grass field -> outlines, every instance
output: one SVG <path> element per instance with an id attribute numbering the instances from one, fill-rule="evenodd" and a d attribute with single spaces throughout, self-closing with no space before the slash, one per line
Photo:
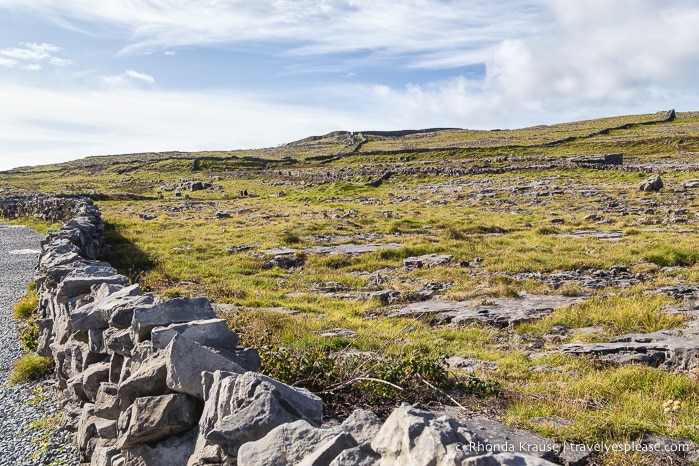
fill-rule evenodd
<path id="1" fill-rule="evenodd" d="M 465 407 L 566 442 L 628 442 L 644 432 L 698 440 L 699 386 L 691 373 L 672 372 L 640 365 L 613 365 L 560 353 L 561 343 L 602 341 L 631 332 L 644 333 L 685 326 L 688 317 L 664 311 L 682 303 L 650 291 L 665 285 L 696 282 L 699 275 L 699 205 L 690 180 L 699 179 L 699 114 L 681 114 L 673 121 L 646 125 L 665 116 L 659 113 L 504 131 L 449 130 L 396 137 L 366 134 L 358 150 L 339 136 L 253 152 L 140 154 L 86 159 L 59 165 L 18 169 L 0 174 L 5 192 L 97 193 L 112 250 L 105 258 L 135 283 L 166 296 L 205 296 L 222 305 L 219 311 L 247 344 L 265 347 L 263 364 L 267 372 L 319 391 L 357 375 L 357 366 L 338 364 L 337 354 L 372 352 L 390 362 L 377 375 L 399 370 L 431 380 L 444 376 L 440 360 L 449 355 L 478 361 L 471 374 L 449 369 L 463 390 L 454 394 Z M 431 316 L 387 317 L 393 311 L 415 301 L 421 289 L 434 284 L 434 298 L 485 305 L 495 298 L 515 298 L 521 294 L 579 296 L 585 300 L 531 321 L 502 328 L 475 321 L 437 326 Z M 621 265 L 639 280 L 628 286 L 589 287 L 576 281 L 554 286 L 545 278 L 560 272 L 608 270 Z M 622 152 L 623 168 L 602 169 L 565 163 L 570 157 Z M 427 254 L 452 255 L 448 265 L 410 269 L 403 260 Z M 666 186 L 659 192 L 641 192 L 637 185 L 651 173 L 660 173 Z M 374 251 L 355 255 L 335 254 L 330 245 L 377 245 Z M 278 248 L 302 265 L 289 268 L 269 265 Z M 187 179 L 213 183 L 209 190 L 189 191 L 175 186 Z M 606 455 L 604 464 L 642 464 L 643 459 Z M 389 304 L 365 294 L 384 289 L 399 293 Z M 377 188 L 366 184 L 388 170 L 394 174 Z M 337 336 L 321 336 L 326 331 L 339 328 L 352 332 Z M 331 368 L 338 376 L 320 379 L 318 372 Z M 307 378 L 295 377 L 283 365 L 287 363 Z M 369 393 L 380 394 L 382 389 L 364 384 Z M 400 395 L 383 398 L 395 403 Z"/>

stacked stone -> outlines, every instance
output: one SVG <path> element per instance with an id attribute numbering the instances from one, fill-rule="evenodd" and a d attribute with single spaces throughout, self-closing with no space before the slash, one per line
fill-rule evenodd
<path id="1" fill-rule="evenodd" d="M 39 352 L 55 359 L 57 383 L 67 414 L 67 429 L 74 431 L 82 463 L 96 466 L 153 465 L 189 466 L 212 465 L 413 465 L 552 464 L 547 459 L 561 460 L 550 448 L 538 456 L 499 450 L 484 433 L 454 419 L 405 406 L 396 409 L 383 425 L 373 413 L 357 409 L 343 424 L 330 428 L 322 427 L 322 401 L 309 391 L 284 384 L 257 372 L 260 360 L 255 349 L 240 347 L 238 336 L 215 316 L 210 302 L 204 298 L 180 298 L 163 301 L 159 296 L 144 292 L 107 263 L 96 260 L 104 244 L 102 223 L 97 208 L 87 201 L 81 203 L 75 217 L 57 232 L 50 233 L 43 244 L 36 276 L 41 311 Z M 536 441 L 543 445 L 549 441 L 537 436 Z"/>
<path id="2" fill-rule="evenodd" d="M 77 215 L 80 210 L 87 204 L 91 206 L 92 200 L 84 198 L 74 198 L 62 196 L 36 195 L 14 195 L 0 199 L 0 215 L 5 218 L 12 219 L 22 217 L 35 217 L 45 221 L 56 222 L 63 222 L 68 221 Z"/>

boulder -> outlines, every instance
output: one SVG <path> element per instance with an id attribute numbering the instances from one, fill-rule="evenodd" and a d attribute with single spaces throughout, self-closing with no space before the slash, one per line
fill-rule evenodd
<path id="1" fill-rule="evenodd" d="M 118 395 L 118 385 L 106 382 L 100 385 L 94 400 L 94 414 L 99 417 L 106 419 L 117 420 L 121 411 L 119 408 L 117 393 Z"/>
<path id="2" fill-rule="evenodd" d="M 83 391 L 88 399 L 93 403 L 96 399 L 97 394 L 102 383 L 109 383 L 110 367 L 110 362 L 100 362 L 102 363 L 97 363 L 90 366 L 81 374 Z"/>
<path id="3" fill-rule="evenodd" d="M 134 347 L 133 335 L 130 329 L 118 329 L 115 327 L 110 327 L 103 332 L 103 337 L 104 343 L 108 351 L 129 357 Z"/>
<path id="4" fill-rule="evenodd" d="M 121 452 L 116 446 L 112 445 L 113 446 L 102 446 L 95 448 L 91 458 L 90 466 L 112 466 L 113 459 L 122 454 Z"/>
<path id="5" fill-rule="evenodd" d="M 265 436 L 259 440 L 246 443 L 240 447 L 237 458 L 238 464 L 268 466 L 294 464 L 300 463 L 303 459 L 303 464 L 327 464 L 344 449 L 356 447 L 360 443 L 368 442 L 375 437 L 381 426 L 381 422 L 375 414 L 369 411 L 358 409 L 339 426 L 331 428 L 318 428 L 303 420 L 287 423 L 274 428 Z"/>
<path id="6" fill-rule="evenodd" d="M 238 463 L 250 466 L 285 466 L 291 464 L 296 464 L 309 455 L 320 445 L 332 439 L 341 432 L 338 428 L 332 429 L 322 429 L 313 426 L 305 420 L 299 420 L 294 422 L 287 423 L 277 426 L 261 439 L 245 443 L 239 449 L 237 459 Z"/>
<path id="7" fill-rule="evenodd" d="M 343 451 L 357 446 L 356 440 L 348 433 L 343 432 L 328 440 L 317 448 L 309 455 L 304 458 L 297 466 L 326 466 L 332 461 Z"/>
<path id="8" fill-rule="evenodd" d="M 322 402 L 320 398 L 304 389 L 291 387 L 255 372 L 247 372 L 241 375 L 223 375 L 219 370 L 213 374 L 213 381 L 207 393 L 205 407 L 200 424 L 201 434 L 208 442 L 220 445 L 225 452 L 231 455 L 236 455 L 240 446 L 248 442 L 261 439 L 277 426 L 299 420 L 305 420 L 313 426 L 319 426 L 322 421 Z"/>
<path id="9" fill-rule="evenodd" d="M 91 329 L 87 331 L 88 335 L 88 341 L 89 351 L 96 354 L 108 354 L 108 350 L 104 340 L 104 329 Z"/>
<path id="10" fill-rule="evenodd" d="M 485 449 L 485 441 L 479 436 L 461 428 L 456 420 L 445 416 L 439 417 L 431 412 L 418 410 L 408 405 L 403 405 L 393 411 L 371 443 L 371 448 L 381 456 L 381 466 L 397 466 L 409 464 L 416 466 L 444 466 L 458 464 L 462 464 L 467 457 L 479 454 L 461 447 L 465 445 L 481 446 Z"/>
<path id="11" fill-rule="evenodd" d="M 208 348 L 191 341 L 176 333 L 164 351 L 166 364 L 166 382 L 168 387 L 175 391 L 188 394 L 203 400 L 202 371 L 211 372 L 218 370 L 242 374 L 246 371 L 237 363 Z"/>
<path id="12" fill-rule="evenodd" d="M 639 188 L 641 191 L 652 192 L 656 192 L 661 190 L 664 186 L 663 182 L 659 174 L 654 174 L 649 177 L 645 180 L 640 183 Z"/>
<path id="13" fill-rule="evenodd" d="M 169 391 L 166 382 L 167 372 L 166 365 L 167 361 L 163 353 L 157 353 L 144 360 L 129 376 L 119 384 L 118 393 L 117 392 L 119 406 L 121 410 L 126 410 L 137 397 L 152 395 L 163 395 Z"/>
<path id="14" fill-rule="evenodd" d="M 54 341 L 54 336 L 53 332 L 54 322 L 52 318 L 45 318 L 36 320 L 38 334 L 39 334 L 36 353 L 42 356 L 51 356 L 51 351 L 50 346 Z"/>
<path id="15" fill-rule="evenodd" d="M 103 262 L 93 262 L 88 264 L 83 264 L 69 272 L 57 287 L 56 298 L 58 302 L 66 302 L 70 298 L 89 293 L 92 286 L 107 283 L 128 286 L 128 278 L 118 274 L 116 270 L 107 263 Z"/>
<path id="16" fill-rule="evenodd" d="M 186 466 L 190 457 L 194 451 L 199 430 L 195 428 L 181 435 L 169 437 L 162 441 L 154 445 L 140 443 L 122 452 L 128 466 Z"/>
<path id="17" fill-rule="evenodd" d="M 330 462 L 330 466 L 344 466 L 348 465 L 357 466 L 379 466 L 380 462 L 381 456 L 371 448 L 370 441 L 356 447 L 343 450 Z"/>
<path id="18" fill-rule="evenodd" d="M 125 287 L 118 287 L 103 282 L 94 293 L 95 300 L 73 311 L 70 316 L 72 326 L 74 330 L 83 330 L 101 328 L 106 328 L 112 325 L 119 328 L 125 328 L 130 326 L 134 309 L 140 307 L 147 307 L 155 302 L 154 296 L 150 294 L 144 294 L 138 284 Z"/>
<path id="19" fill-rule="evenodd" d="M 176 335 L 180 335 L 188 340 L 217 349 L 222 349 L 234 351 L 238 345 L 239 341 L 238 335 L 229 329 L 225 320 L 216 318 L 216 319 L 199 320 L 178 324 L 172 324 L 166 327 L 159 327 L 152 330 L 152 339 L 154 347 L 159 348 L 165 348 Z"/>
<path id="20" fill-rule="evenodd" d="M 94 414 L 93 405 L 88 403 L 84 405 L 78 424 L 76 435 L 76 440 L 82 459 L 89 459 L 98 444 L 102 445 L 113 444 L 116 437 L 116 422 L 112 420 L 102 419 Z M 98 442 L 99 438 L 104 441 Z"/>
<path id="21" fill-rule="evenodd" d="M 117 446 L 122 449 L 126 449 L 138 444 L 159 442 L 170 436 L 187 432 L 196 426 L 201 410 L 201 405 L 198 400 L 183 394 L 171 394 L 167 395 L 138 397 L 119 417 L 117 428 Z"/>
<path id="22" fill-rule="evenodd" d="M 360 444 L 373 440 L 377 436 L 382 424 L 381 420 L 373 412 L 361 409 L 357 409 L 341 424 L 340 429 L 344 432 L 351 434 L 357 441 Z"/>
<path id="23" fill-rule="evenodd" d="M 180 323 L 189 322 L 195 320 L 214 319 L 215 315 L 208 299 L 204 298 L 175 298 L 148 308 L 142 309 L 135 309 L 133 314 L 132 327 L 137 343 L 150 338 L 151 330 L 156 327 L 167 326 L 174 323 Z"/>

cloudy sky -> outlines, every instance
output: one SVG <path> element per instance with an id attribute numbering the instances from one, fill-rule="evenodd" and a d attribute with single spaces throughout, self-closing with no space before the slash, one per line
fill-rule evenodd
<path id="1" fill-rule="evenodd" d="M 340 129 L 353 131 L 450 127 L 479 129 L 512 128 L 623 114 L 653 112 L 675 108 L 679 111 L 699 110 L 699 3 L 692 0 L 303 0 L 0 0 L 0 169 L 74 159 L 92 155 L 173 150 L 186 151 L 270 147 L 299 138 Z"/>

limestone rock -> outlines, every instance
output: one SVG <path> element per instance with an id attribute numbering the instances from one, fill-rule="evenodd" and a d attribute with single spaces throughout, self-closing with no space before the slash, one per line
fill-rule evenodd
<path id="1" fill-rule="evenodd" d="M 317 427 L 322 421 L 322 402 L 320 398 L 304 389 L 291 387 L 260 374 L 252 372 L 247 372 L 241 375 L 233 375 L 223 376 L 218 370 L 213 376 L 211 387 L 207 394 L 205 407 L 200 424 L 201 434 L 208 442 L 220 445 L 228 454 L 236 455 L 239 447 L 245 443 L 262 438 L 276 426 L 298 420 L 305 420 Z"/>
<path id="2" fill-rule="evenodd" d="M 234 351 L 238 345 L 239 339 L 237 334 L 229 329 L 225 320 L 216 318 L 217 319 L 199 320 L 178 324 L 172 324 L 166 327 L 160 327 L 152 329 L 152 340 L 155 348 L 165 348 L 176 335 L 180 335 L 188 340 L 217 349 L 223 349 Z"/>
<path id="3" fill-rule="evenodd" d="M 250 466 L 284 466 L 298 463 L 306 456 L 311 454 L 321 444 L 330 440 L 340 433 L 339 429 L 321 429 L 313 426 L 303 419 L 293 422 L 287 423 L 277 426 L 261 439 L 245 443 L 239 449 L 237 459 L 238 463 Z"/>
<path id="4" fill-rule="evenodd" d="M 436 323 L 443 324 L 476 321 L 499 327 L 504 327 L 543 317 L 552 313 L 554 309 L 567 306 L 582 301 L 582 297 L 551 296 L 543 295 L 532 295 L 525 293 L 521 293 L 519 298 L 493 298 L 486 301 L 473 300 L 458 302 L 454 301 L 432 300 L 414 303 L 390 313 L 388 317 L 399 317 L 414 316 L 424 314 L 434 314 Z"/>
<path id="5" fill-rule="evenodd" d="M 128 285 L 128 278 L 118 274 L 116 270 L 107 263 L 103 262 L 95 262 L 74 269 L 68 273 L 58 286 L 55 299 L 59 302 L 66 302 L 69 298 L 88 293 L 93 285 L 100 285 L 104 283 L 123 285 Z"/>
<path id="6" fill-rule="evenodd" d="M 371 448 L 381 456 L 381 466 L 398 466 L 408 464 L 418 466 L 444 466 L 458 464 L 462 464 L 467 457 L 477 456 L 472 452 L 459 446 L 464 445 L 485 445 L 484 440 L 477 435 L 471 433 L 461 428 L 455 420 L 444 416 L 438 418 L 434 413 L 417 410 L 405 404 L 393 411 L 371 443 Z"/>
<path id="7" fill-rule="evenodd" d="M 673 329 L 663 330 L 646 334 L 628 334 L 619 336 L 606 343 L 572 343 L 563 345 L 562 349 L 564 353 L 579 355 L 592 355 L 599 356 L 603 361 L 620 364 L 640 363 L 669 370 L 681 371 L 688 371 L 698 367 L 697 362 L 699 354 L 699 328 L 691 328 L 684 329 Z"/>
<path id="8" fill-rule="evenodd" d="M 121 411 L 119 409 L 117 393 L 118 393 L 118 385 L 111 383 L 102 383 L 99 387 L 94 402 L 94 414 L 99 417 L 106 419 L 117 420 Z"/>
<path id="9" fill-rule="evenodd" d="M 342 424 L 340 428 L 342 431 L 351 434 L 357 441 L 360 444 L 373 440 L 377 436 L 382 424 L 381 420 L 373 412 L 361 409 L 356 409 Z"/>
<path id="10" fill-rule="evenodd" d="M 73 311 L 70 316 L 72 326 L 76 330 L 85 330 L 95 328 L 108 328 L 110 324 L 120 328 L 124 328 L 130 325 L 134 309 L 138 307 L 147 307 L 155 302 L 153 295 L 143 293 L 138 284 L 124 287 L 116 287 L 108 283 L 102 283 L 94 293 L 95 300 Z M 116 318 L 112 318 L 116 313 Z"/>
<path id="11" fill-rule="evenodd" d="M 195 448 L 198 432 L 196 428 L 184 434 L 177 436 L 172 436 L 152 446 L 147 444 L 141 443 L 125 450 L 123 455 L 128 465 L 133 466 L 186 466 L 189 459 Z"/>
<path id="12" fill-rule="evenodd" d="M 118 392 L 119 406 L 121 410 L 125 410 L 137 397 L 151 395 L 163 395 L 169 391 L 166 382 L 167 373 L 166 364 L 167 362 L 165 357 L 162 353 L 158 353 L 144 360 L 137 369 L 119 385 Z"/>
<path id="13" fill-rule="evenodd" d="M 130 329 L 118 329 L 115 327 L 110 327 L 103 332 L 103 339 L 105 345 L 109 351 L 126 356 L 130 356 L 134 346 L 133 335 Z"/>
<path id="14" fill-rule="evenodd" d="M 326 466 L 338 456 L 344 450 L 357 446 L 357 443 L 353 436 L 347 433 L 343 432 L 326 441 L 326 442 L 321 445 L 312 453 L 304 458 L 297 466 Z"/>
<path id="15" fill-rule="evenodd" d="M 133 314 L 132 327 L 134 334 L 139 342 L 150 338 L 151 330 L 156 327 L 165 326 L 175 323 L 182 323 L 194 320 L 211 319 L 216 318 L 209 301 L 205 298 L 175 298 L 151 307 L 143 309 L 136 309 Z"/>
<path id="16" fill-rule="evenodd" d="M 659 174 L 654 174 L 647 178 L 647 179 L 640 183 L 639 188 L 642 191 L 650 192 L 653 191 L 660 191 L 664 186 L 663 182 Z"/>
<path id="17" fill-rule="evenodd" d="M 101 384 L 109 381 L 110 365 L 109 361 L 90 365 L 81 375 L 83 390 L 88 400 L 94 402 Z"/>
<path id="18" fill-rule="evenodd" d="M 242 374 L 246 371 L 235 362 L 215 352 L 209 348 L 202 346 L 176 334 L 164 351 L 166 363 L 167 385 L 170 389 L 181 393 L 185 393 L 203 400 L 202 378 L 200 374 L 204 371 L 211 372 L 218 370 Z"/>
<path id="19" fill-rule="evenodd" d="M 170 436 L 180 434 L 191 430 L 197 423 L 201 410 L 200 401 L 183 394 L 170 394 L 169 395 L 138 397 L 120 416 L 117 424 L 118 429 L 117 446 L 122 449 L 128 448 L 137 444 L 158 442 Z"/>
<path id="20" fill-rule="evenodd" d="M 358 466 L 379 466 L 380 462 L 381 456 L 371 448 L 370 442 L 365 443 L 353 448 L 346 449 L 341 452 L 334 458 L 330 464 L 330 466 L 343 466 L 347 465 Z"/>
<path id="21" fill-rule="evenodd" d="M 429 268 L 447 264 L 452 260 L 453 256 L 449 255 L 428 254 L 426 255 L 409 257 L 403 260 L 404 267 L 412 269 L 415 268 Z"/>

